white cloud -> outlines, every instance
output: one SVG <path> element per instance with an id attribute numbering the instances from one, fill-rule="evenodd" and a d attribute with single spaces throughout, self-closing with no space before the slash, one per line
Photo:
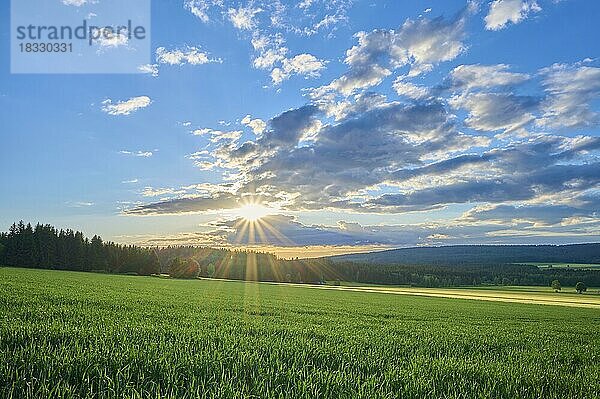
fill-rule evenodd
<path id="1" fill-rule="evenodd" d="M 172 65 L 181 65 L 185 64 L 198 65 L 209 63 L 220 63 L 221 59 L 210 59 L 208 53 L 202 51 L 196 47 L 188 47 L 184 49 L 176 49 L 170 51 L 163 47 L 158 47 L 156 50 L 156 58 L 158 63 Z"/>
<path id="2" fill-rule="evenodd" d="M 473 7 L 469 6 L 452 20 L 446 20 L 442 18 L 431 19 L 421 18 L 417 20 L 407 19 L 398 30 L 374 30 L 370 32 L 360 32 L 355 35 L 358 40 L 358 44 L 347 51 L 345 61 L 349 67 L 349 71 L 321 89 L 334 90 L 346 95 L 352 94 L 355 90 L 366 89 L 379 84 L 396 69 L 406 66 L 410 66 L 407 76 L 413 77 L 431 70 L 435 64 L 442 62 L 453 60 L 467 48 L 463 42 L 465 35 L 464 28 L 467 16 L 472 12 Z"/>
<path id="3" fill-rule="evenodd" d="M 210 0 L 185 0 L 184 4 L 184 8 L 191 12 L 194 15 L 199 18 L 202 22 L 206 23 L 209 22 L 209 17 L 208 12 L 211 6 L 218 5 L 220 1 Z"/>
<path id="4" fill-rule="evenodd" d="M 286 72 L 312 76 L 319 76 L 319 71 L 325 67 L 325 62 L 316 58 L 315 56 L 310 54 L 305 53 L 303 54 L 299 54 L 288 60 L 285 60 L 283 64 L 283 68 Z"/>
<path id="5" fill-rule="evenodd" d="M 253 66 L 258 69 L 262 69 L 271 70 L 270 74 L 272 82 L 277 86 L 294 75 L 303 75 L 308 78 L 320 76 L 321 69 L 324 69 L 327 62 L 318 58 L 311 54 L 305 53 L 296 55 L 291 58 L 287 57 L 288 48 L 283 45 L 284 41 L 282 37 L 276 36 L 272 38 L 261 35 L 254 35 L 252 42 L 253 47 L 259 54 L 253 59 Z"/>
<path id="6" fill-rule="evenodd" d="M 288 50 L 286 47 L 280 47 L 278 48 L 274 48 L 268 49 L 262 52 L 254 59 L 253 64 L 254 67 L 260 69 L 270 69 L 276 64 L 282 62 L 285 58 L 286 54 Z"/>
<path id="7" fill-rule="evenodd" d="M 252 30 L 256 27 L 256 23 L 255 16 L 263 10 L 259 8 L 254 8 L 250 7 L 241 7 L 236 9 L 232 8 L 228 10 L 227 14 L 230 20 L 234 27 L 241 30 Z"/>
<path id="8" fill-rule="evenodd" d="M 79 7 L 84 5 L 90 1 L 87 0 L 62 0 L 63 5 L 67 5 Z"/>
<path id="9" fill-rule="evenodd" d="M 213 129 L 207 128 L 202 128 L 200 129 L 196 129 L 192 131 L 192 134 L 198 136 L 208 135 L 215 131 Z"/>
<path id="10" fill-rule="evenodd" d="M 490 65 L 483 65 L 475 64 L 473 65 L 461 65 L 453 69 L 450 74 L 451 81 L 455 87 L 467 89 L 480 88 L 491 88 L 497 86 L 501 86 L 516 85 L 524 82 L 529 79 L 529 75 L 520 73 L 508 72 L 509 66 L 504 64 Z"/>
<path id="11" fill-rule="evenodd" d="M 429 88 L 411 83 L 406 81 L 401 77 L 400 77 L 394 81 L 393 86 L 394 90 L 400 95 L 416 100 L 428 98 L 431 94 Z"/>
<path id="12" fill-rule="evenodd" d="M 95 205 L 95 203 L 94 202 L 84 201 L 76 201 L 72 202 L 70 201 L 66 203 L 69 206 L 74 208 L 78 208 L 91 207 Z"/>
<path id="13" fill-rule="evenodd" d="M 210 136 L 210 141 L 214 143 L 222 141 L 227 141 L 234 142 L 238 140 L 241 136 L 243 132 L 239 131 L 225 131 L 217 130 L 209 128 L 204 128 L 200 129 L 197 129 L 191 132 L 193 135 L 200 136 Z"/>
<path id="14" fill-rule="evenodd" d="M 262 134 L 265 130 L 267 125 L 266 124 L 262 119 L 253 119 L 252 120 L 251 115 L 247 115 L 242 119 L 241 123 L 246 126 L 250 127 L 256 135 L 258 135 Z"/>
<path id="15" fill-rule="evenodd" d="M 136 151 L 122 150 L 118 152 L 120 153 L 120 154 L 133 156 L 138 157 L 148 158 L 154 155 L 152 151 Z"/>
<path id="16" fill-rule="evenodd" d="M 101 28 L 97 39 L 94 40 L 94 44 L 99 45 L 101 50 L 127 46 L 129 42 L 128 32 L 122 30 L 118 32 L 110 28 L 105 27 Z"/>
<path id="17" fill-rule="evenodd" d="M 107 99 L 102 102 L 102 110 L 110 115 L 128 115 L 140 109 L 147 107 L 152 103 L 151 99 L 147 96 L 140 96 L 136 97 L 133 97 L 125 101 L 120 101 L 114 104 L 111 99 Z"/>
<path id="18" fill-rule="evenodd" d="M 271 79 L 276 86 L 293 75 L 303 75 L 307 77 L 316 77 L 320 76 L 320 71 L 325 68 L 325 61 L 317 59 L 314 55 L 308 54 L 300 54 L 288 59 L 283 59 L 281 67 L 275 68 L 271 71 Z"/>
<path id="19" fill-rule="evenodd" d="M 149 74 L 154 77 L 158 77 L 159 76 L 159 72 L 158 65 L 156 64 L 143 64 L 145 65 L 140 65 L 138 68 L 139 71 L 146 74 Z"/>
<path id="20" fill-rule="evenodd" d="M 547 94 L 546 98 L 542 105 L 544 115 L 536 122 L 540 127 L 557 129 L 570 128 L 578 128 L 596 126 L 600 125 L 600 117 L 597 111 L 592 109 L 592 103 L 600 98 L 600 68 L 577 64 L 573 65 L 561 64 L 556 64 L 550 67 L 542 69 L 540 73 L 543 79 L 542 83 Z"/>
<path id="21" fill-rule="evenodd" d="M 531 12 L 538 12 L 542 10 L 535 0 L 494 0 L 490 5 L 489 11 L 485 18 L 486 29 L 491 30 L 499 30 L 504 28 L 510 22 L 516 24 L 527 18 Z"/>

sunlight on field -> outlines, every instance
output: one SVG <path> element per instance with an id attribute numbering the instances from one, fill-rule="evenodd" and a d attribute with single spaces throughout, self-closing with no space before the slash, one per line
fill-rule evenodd
<path id="1" fill-rule="evenodd" d="M 475 294 L 483 297 L 498 293 L 481 290 L 418 290 L 372 287 L 329 287 L 322 289 L 306 286 L 218 280 L 181 280 L 54 271 L 0 268 L 0 397 L 45 397 L 280 398 L 500 398 L 593 398 L 600 390 L 600 334 L 600 318 L 598 310 L 443 298 L 432 295 Z"/>
<path id="2" fill-rule="evenodd" d="M 376 286 L 324 286 L 312 285 L 311 288 L 341 290 L 360 292 L 382 293 L 389 294 L 433 297 L 502 302 L 508 302 L 530 304 L 551 305 L 575 307 L 594 308 L 600 309 L 600 294 L 595 294 L 590 292 L 585 294 L 544 292 L 534 291 L 529 292 L 523 291 L 495 289 L 484 290 L 480 289 L 458 288 L 441 289 L 437 288 L 407 288 Z"/>

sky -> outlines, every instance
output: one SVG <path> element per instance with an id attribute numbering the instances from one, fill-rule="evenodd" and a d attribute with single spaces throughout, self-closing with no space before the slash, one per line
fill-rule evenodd
<path id="1" fill-rule="evenodd" d="M 309 256 L 411 246 L 469 244 L 577 243 L 598 241 L 600 232 L 600 83 L 599 2 L 587 0 L 432 0 L 420 1 L 306 0 L 298 1 L 154 0 L 151 11 L 151 60 L 134 74 L 10 74 L 10 32 L 1 32 L 0 99 L 0 178 L 0 225 L 4 231 L 16 220 L 47 223 L 100 235 L 106 240 L 143 245 L 190 245 L 256 247 L 285 256 Z M 93 15 L 103 0 L 49 0 L 83 16 Z M 9 3 L 0 4 L 2 26 L 10 26 Z"/>

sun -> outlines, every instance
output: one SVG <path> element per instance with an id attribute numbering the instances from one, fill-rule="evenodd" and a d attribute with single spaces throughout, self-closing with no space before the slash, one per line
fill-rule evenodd
<path id="1" fill-rule="evenodd" d="M 245 221 L 249 222 L 253 222 L 257 221 L 270 214 L 272 210 L 260 204 L 251 203 L 243 205 L 234 212 Z"/>

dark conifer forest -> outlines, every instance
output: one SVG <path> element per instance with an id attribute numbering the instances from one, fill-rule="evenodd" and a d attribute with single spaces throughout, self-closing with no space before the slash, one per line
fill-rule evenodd
<path id="1" fill-rule="evenodd" d="M 146 275 L 159 272 L 160 268 L 155 250 L 133 246 L 127 246 L 105 241 L 95 234 L 91 239 L 84 237 L 83 233 L 69 229 L 59 230 L 48 224 L 37 224 L 33 226 L 22 221 L 12 225 L 7 233 L 0 233 L 0 265 L 31 268 L 118 273 L 124 273 Z"/>

